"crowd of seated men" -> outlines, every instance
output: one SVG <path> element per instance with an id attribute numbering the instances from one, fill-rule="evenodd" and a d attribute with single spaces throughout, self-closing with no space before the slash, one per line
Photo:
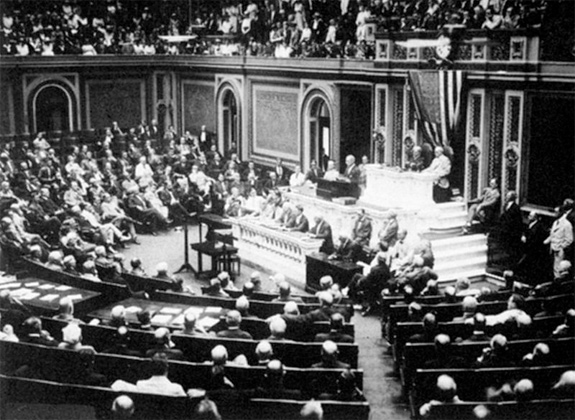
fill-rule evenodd
<path id="1" fill-rule="evenodd" d="M 565 355 L 554 349 L 553 339 L 575 338 L 575 310 L 572 302 L 575 297 L 575 281 L 570 261 L 562 260 L 556 276 L 548 283 L 536 278 L 528 284 L 517 281 L 518 277 L 508 270 L 504 274 L 505 284 L 498 289 L 493 286 L 474 288 L 469 279 L 459 279 L 454 286 L 440 288 L 435 280 L 430 280 L 420 293 L 414 294 L 410 287 L 394 295 L 399 299 L 392 302 L 406 307 L 406 322 L 420 323 L 421 328 L 417 333 L 403 337 L 403 341 L 410 343 L 426 343 L 434 346 L 435 356 L 422 360 L 406 360 L 415 353 L 405 353 L 403 347 L 405 343 L 396 343 L 394 350 L 398 363 L 411 368 L 442 370 L 459 369 L 506 368 L 566 366 L 562 378 L 557 377 L 552 387 L 537 388 L 530 379 L 517 377 L 515 373 L 510 373 L 507 381 L 488 384 L 482 398 L 470 397 L 468 401 L 526 401 L 549 398 L 573 398 L 574 377 L 572 356 Z M 437 384 L 417 384 L 418 391 L 430 401 L 420 407 L 415 407 L 421 416 L 431 415 L 434 406 L 461 402 L 457 395 L 457 383 L 448 373 L 437 378 Z M 482 314 L 482 303 L 491 304 L 497 303 L 497 295 L 502 302 L 507 299 L 507 307 L 502 307 L 498 313 Z M 523 353 L 509 350 L 514 343 L 531 339 L 533 347 Z M 462 351 L 460 344 L 484 344 L 482 351 L 478 346 L 476 352 Z M 545 319 L 555 321 L 543 330 L 538 321 Z M 528 309 L 527 302 L 540 298 L 541 306 L 531 305 Z M 439 311 L 441 305 L 449 306 L 457 311 Z M 439 299 L 426 304 L 430 296 L 435 296 Z M 468 380 L 473 381 L 473 370 L 469 370 Z M 487 406 L 481 405 L 476 410 L 489 410 Z M 404 386 L 411 387 L 411 383 L 407 381 Z"/>
<path id="2" fill-rule="evenodd" d="M 33 55 L 48 56 L 66 54 L 85 55 L 108 54 L 136 54 L 141 55 L 172 54 L 244 55 L 286 57 L 320 57 L 369 59 L 374 57 L 373 37 L 368 37 L 368 24 L 373 23 L 379 30 L 396 31 L 435 31 L 447 24 L 465 24 L 468 28 L 490 30 L 540 27 L 546 7 L 546 0 L 500 0 L 452 1 L 422 0 L 418 1 L 396 0 L 392 1 L 368 0 L 333 2 L 319 0 L 311 1 L 268 1 L 256 0 L 216 2 L 211 0 L 198 2 L 190 20 L 184 18 L 188 13 L 188 3 L 183 1 L 163 2 L 122 2 L 118 1 L 96 2 L 71 1 L 67 2 L 7 2 L 2 11 L 1 54 L 22 56 Z M 199 40 L 176 43 L 163 42 L 161 35 L 191 35 L 193 30 L 203 37 Z M 224 42 L 207 40 L 204 35 L 225 37 Z"/>

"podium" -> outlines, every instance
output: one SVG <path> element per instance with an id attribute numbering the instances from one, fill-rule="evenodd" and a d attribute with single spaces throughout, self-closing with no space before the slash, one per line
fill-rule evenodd
<path id="1" fill-rule="evenodd" d="M 322 179 L 318 179 L 316 192 L 317 196 L 330 200 L 333 198 L 344 197 L 350 197 L 359 198 L 360 192 L 358 185 L 355 183 L 344 181 L 333 181 Z"/>
<path id="2" fill-rule="evenodd" d="M 437 176 L 431 173 L 409 172 L 402 171 L 398 168 L 389 168 L 376 164 L 366 165 L 367 180 L 366 189 L 359 202 L 374 206 L 388 208 L 431 208 L 435 207 L 435 203 L 433 199 L 433 186 Z"/>

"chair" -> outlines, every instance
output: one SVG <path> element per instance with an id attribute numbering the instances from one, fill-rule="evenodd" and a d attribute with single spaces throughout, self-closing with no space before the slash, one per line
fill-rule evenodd
<path id="1" fill-rule="evenodd" d="M 217 270 L 221 272 L 226 270 L 226 264 L 229 268 L 229 275 L 235 275 L 239 276 L 241 273 L 241 258 L 235 253 L 233 254 L 223 255 L 217 258 Z"/>

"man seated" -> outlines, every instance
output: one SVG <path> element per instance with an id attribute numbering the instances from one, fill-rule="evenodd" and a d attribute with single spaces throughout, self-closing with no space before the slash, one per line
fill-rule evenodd
<path id="1" fill-rule="evenodd" d="M 274 302 L 286 302 L 293 301 L 297 303 L 304 303 L 301 297 L 291 295 L 291 288 L 290 284 L 286 281 L 282 281 L 279 285 L 279 296 L 271 301 Z"/>
<path id="2" fill-rule="evenodd" d="M 434 338 L 435 358 L 428 360 L 424 363 L 424 369 L 450 369 L 463 368 L 467 367 L 464 359 L 455 355 L 452 349 L 450 335 L 443 334 L 439 334 Z"/>
<path id="3" fill-rule="evenodd" d="M 80 326 L 77 324 L 72 322 L 62 329 L 62 342 L 58 346 L 58 348 L 71 350 L 83 353 L 92 354 L 96 354 L 96 350 L 92 346 L 82 345 L 82 332 Z"/>
<path id="4" fill-rule="evenodd" d="M 422 333 L 414 334 L 408 338 L 407 342 L 414 343 L 429 343 L 434 342 L 435 338 L 439 333 L 438 322 L 437 322 L 435 314 L 430 312 L 425 314 L 422 321 L 423 331 Z"/>
<path id="5" fill-rule="evenodd" d="M 48 254 L 48 258 L 46 266 L 48 269 L 56 271 L 63 271 L 64 267 L 63 260 L 63 256 L 61 252 L 59 251 L 52 251 Z"/>
<path id="6" fill-rule="evenodd" d="M 463 228 L 463 234 L 468 234 L 471 227 L 472 227 L 473 221 L 478 220 L 482 225 L 493 223 L 498 214 L 501 196 L 498 187 L 497 179 L 493 178 L 489 182 L 489 186 L 485 188 L 482 195 L 476 199 L 468 201 L 469 207 L 466 225 Z"/>
<path id="7" fill-rule="evenodd" d="M 284 341 L 287 328 L 286 322 L 283 318 L 279 317 L 274 317 L 269 323 L 270 335 L 267 340 L 276 341 Z"/>
<path id="8" fill-rule="evenodd" d="M 335 181 L 339 179 L 340 178 L 340 174 L 335 165 L 335 161 L 331 160 L 329 160 L 327 165 L 327 169 L 324 175 L 323 174 L 323 179 L 330 181 Z"/>
<path id="9" fill-rule="evenodd" d="M 59 303 L 58 314 L 53 317 L 55 319 L 68 322 L 75 322 L 81 324 L 85 323 L 84 322 L 74 317 L 74 309 L 73 300 L 67 297 L 65 297 L 60 299 Z"/>
<path id="10" fill-rule="evenodd" d="M 175 349 L 175 344 L 171 341 L 171 337 L 170 332 L 167 328 L 161 327 L 155 330 L 154 337 L 155 344 L 146 353 L 146 357 L 153 357 L 155 354 L 160 353 L 165 357 L 170 360 L 184 360 L 184 356 L 182 351 L 176 348 Z"/>
<path id="11" fill-rule="evenodd" d="M 21 341 L 29 343 L 52 347 L 57 347 L 59 344 L 48 332 L 42 329 L 42 322 L 40 318 L 34 317 L 30 317 L 23 322 L 22 328 L 22 332 Z"/>
<path id="12" fill-rule="evenodd" d="M 135 257 L 130 261 L 131 269 L 130 274 L 143 277 L 146 277 L 147 275 L 145 271 L 142 266 L 142 262 L 139 258 Z"/>
<path id="13" fill-rule="evenodd" d="M 381 295 L 381 291 L 387 286 L 390 279 L 389 267 L 386 263 L 386 255 L 379 253 L 377 265 L 371 268 L 367 276 L 357 273 L 353 276 L 348 286 L 348 295 L 354 302 L 363 304 L 363 310 L 362 315 L 365 316 L 370 313 L 378 306 Z"/>
<path id="14" fill-rule="evenodd" d="M 110 315 L 111 318 L 108 320 L 106 320 L 101 324 L 110 326 L 115 328 L 119 328 L 121 326 L 128 326 L 126 319 L 125 307 L 121 305 L 117 305 L 112 308 Z M 89 323 L 93 324 L 92 322 Z"/>
<path id="15" fill-rule="evenodd" d="M 420 256 L 414 256 L 411 264 L 406 269 L 399 273 L 396 281 L 397 283 L 397 287 L 401 288 L 407 285 L 412 286 L 414 295 L 418 295 L 426 287 L 428 280 L 437 280 L 438 276 L 433 270 L 428 267 L 424 266 L 424 259 Z"/>
<path id="16" fill-rule="evenodd" d="M 569 309 L 565 314 L 565 318 L 564 323 L 558 326 L 553 332 L 551 336 L 552 338 L 571 337 L 575 337 L 575 309 Z"/>
<path id="17" fill-rule="evenodd" d="M 335 313 L 331 315 L 330 324 L 330 331 L 327 333 L 318 333 L 314 338 L 314 342 L 324 342 L 330 340 L 336 343 L 340 342 L 347 343 L 354 343 L 354 338 L 347 334 L 343 333 L 344 322 L 344 318 L 340 313 Z"/>
<path id="18" fill-rule="evenodd" d="M 473 329 L 472 334 L 468 337 L 462 342 L 485 342 L 490 341 L 492 337 L 486 333 L 486 323 L 485 316 L 481 313 L 476 313 L 473 318 L 472 323 Z"/>
<path id="19" fill-rule="evenodd" d="M 295 205 L 295 210 L 285 224 L 285 228 L 291 231 L 302 232 L 304 233 L 308 231 L 309 227 L 309 223 L 307 217 L 303 214 L 304 210 L 303 206 L 299 205 Z"/>
<path id="20" fill-rule="evenodd" d="M 301 399 L 301 392 L 298 390 L 290 389 L 286 389 L 283 382 L 285 374 L 283 365 L 279 360 L 275 359 L 269 361 L 266 366 L 266 372 L 262 381 L 257 388 L 247 394 L 253 398 L 291 399 Z"/>
<path id="21" fill-rule="evenodd" d="M 132 399 L 126 395 L 121 395 L 116 398 L 113 402 L 111 411 L 114 419 L 126 419 L 131 418 L 135 410 L 135 406 Z"/>
<path id="22" fill-rule="evenodd" d="M 453 322 L 459 322 L 468 320 L 473 318 L 477 310 L 478 302 L 476 298 L 472 296 L 466 296 L 462 302 L 462 309 L 463 313 L 461 317 L 457 317 L 453 318 Z"/>
<path id="23" fill-rule="evenodd" d="M 197 324 L 197 319 L 196 315 L 192 312 L 187 312 L 184 316 L 184 326 L 183 330 L 179 331 L 175 331 L 175 335 L 198 336 L 207 336 L 208 333 L 201 325 Z"/>
<path id="24" fill-rule="evenodd" d="M 437 399 L 433 399 L 421 406 L 419 410 L 420 417 L 428 417 L 433 412 L 433 406 L 452 403 L 461 403 L 461 401 L 457 395 L 457 386 L 453 378 L 447 375 L 440 375 L 437 380 L 436 387 L 436 391 Z"/>
<path id="25" fill-rule="evenodd" d="M 528 316 L 523 309 L 524 309 L 525 305 L 525 300 L 523 296 L 516 294 L 512 294 L 508 300 L 508 304 L 506 310 L 496 315 L 490 315 L 486 316 L 487 325 L 490 326 L 501 324 L 504 324 L 510 321 L 514 321 L 520 316 Z"/>
<path id="26" fill-rule="evenodd" d="M 372 227 L 371 220 L 367 216 L 364 208 L 358 210 L 357 217 L 354 224 L 351 237 L 352 243 L 352 247 L 355 248 L 354 255 L 358 256 L 362 254 L 362 249 L 369 246 L 370 238 L 371 240 Z M 354 262 L 358 260 L 355 258 Z"/>
<path id="27" fill-rule="evenodd" d="M 330 340 L 328 340 L 323 343 L 321 353 L 321 357 L 322 361 L 311 366 L 314 368 L 339 369 L 349 369 L 350 365 L 346 363 L 342 362 L 337 359 L 339 354 L 337 344 Z"/>
<path id="28" fill-rule="evenodd" d="M 490 347 L 484 348 L 481 356 L 477 358 L 477 360 L 474 365 L 475 368 L 514 367 L 515 363 L 512 359 L 509 351 L 507 338 L 501 334 L 497 334 L 490 340 Z"/>
<path id="29" fill-rule="evenodd" d="M 206 296 L 210 296 L 228 298 L 231 296 L 223 290 L 221 286 L 221 282 L 218 278 L 214 278 L 210 280 L 210 285 L 206 292 Z"/>
<path id="30" fill-rule="evenodd" d="M 266 366 L 272 359 L 273 354 L 273 350 L 270 342 L 266 340 L 263 340 L 258 343 L 255 350 L 255 353 L 257 361 L 257 366 Z"/>
<path id="31" fill-rule="evenodd" d="M 111 388 L 117 391 L 132 392 L 140 392 L 144 393 L 185 397 L 186 393 L 181 385 L 176 383 L 171 382 L 168 378 L 168 370 L 169 368 L 167 355 L 161 352 L 153 355 L 151 359 L 150 368 L 152 375 L 150 378 L 137 381 L 135 386 L 122 380 L 118 380 L 112 384 Z"/>
<path id="32" fill-rule="evenodd" d="M 232 310 L 227 313 L 226 318 L 227 329 L 220 331 L 216 334 L 217 337 L 228 338 L 244 339 L 251 340 L 253 339 L 252 335 L 246 331 L 240 329 L 240 325 L 242 320 L 242 317 L 239 311 L 235 310 Z"/>
<path id="33" fill-rule="evenodd" d="M 549 346 L 545 343 L 537 343 L 534 347 L 532 352 L 525 355 L 520 362 L 521 366 L 547 366 L 551 365 L 553 361 L 551 355 Z"/>

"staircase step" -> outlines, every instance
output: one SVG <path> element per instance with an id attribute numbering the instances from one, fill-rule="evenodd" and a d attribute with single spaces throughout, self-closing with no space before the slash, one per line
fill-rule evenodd
<path id="1" fill-rule="evenodd" d="M 450 269 L 454 269 L 468 267 L 476 265 L 483 265 L 484 268 L 487 261 L 487 255 L 480 255 L 470 258 L 462 258 L 456 259 L 449 261 L 438 261 L 433 269 L 437 269 L 439 271 L 444 271 Z"/>
<path id="2" fill-rule="evenodd" d="M 459 246 L 455 247 L 451 249 L 445 248 L 439 251 L 434 251 L 435 258 L 439 260 L 444 261 L 455 259 L 460 259 L 463 257 L 472 257 L 478 255 L 476 254 L 485 255 L 487 251 L 487 244 L 475 245 L 469 247 Z"/>
<path id="3" fill-rule="evenodd" d="M 434 249 L 438 249 L 443 247 L 460 246 L 468 246 L 473 243 L 486 243 L 486 236 L 482 234 L 474 234 L 472 235 L 465 235 L 455 236 L 434 240 L 432 241 L 432 245 Z"/>
<path id="4" fill-rule="evenodd" d="M 439 282 L 444 282 L 449 281 L 456 280 L 463 277 L 470 278 L 478 276 L 481 276 L 485 274 L 485 268 L 470 268 L 472 269 L 463 270 L 456 272 L 438 272 L 438 278 Z"/>

